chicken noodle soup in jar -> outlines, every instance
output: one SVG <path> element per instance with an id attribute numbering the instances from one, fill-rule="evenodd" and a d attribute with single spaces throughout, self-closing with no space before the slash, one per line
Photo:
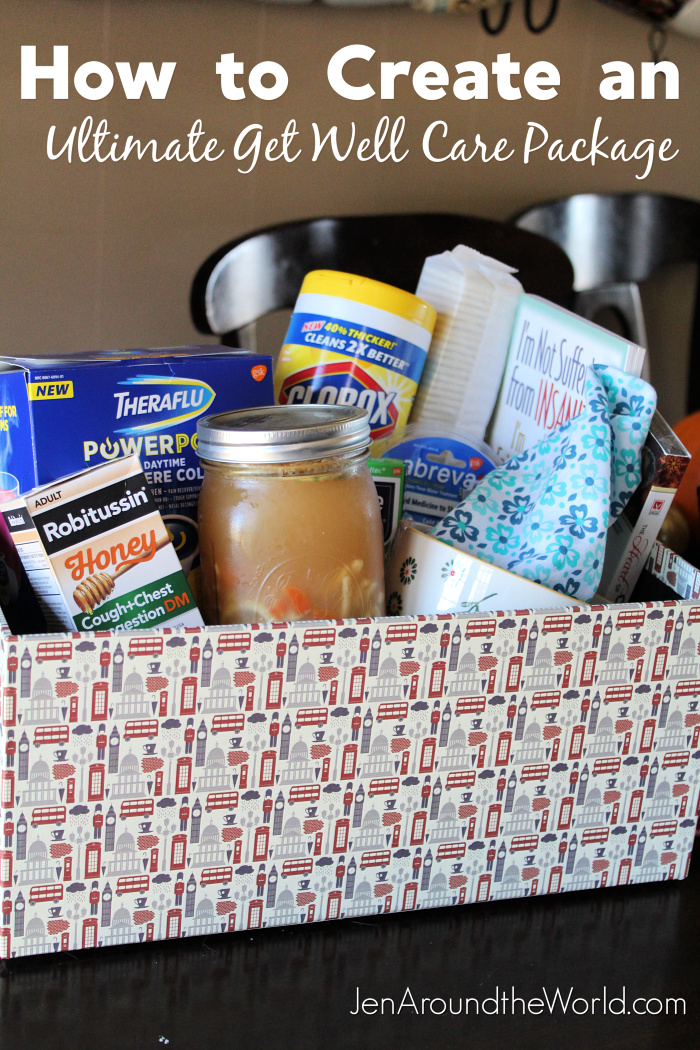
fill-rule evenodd
<path id="1" fill-rule="evenodd" d="M 280 406 L 223 413 L 202 418 L 198 424 L 198 451 L 204 471 L 199 507 L 201 566 L 201 608 L 206 624 L 216 624 L 376 616 L 384 614 L 383 541 L 381 517 L 376 491 L 367 464 L 370 431 L 367 413 L 355 407 L 313 406 Z"/>

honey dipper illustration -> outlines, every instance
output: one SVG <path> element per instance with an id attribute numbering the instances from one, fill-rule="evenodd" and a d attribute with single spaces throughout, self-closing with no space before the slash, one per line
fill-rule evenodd
<path id="1" fill-rule="evenodd" d="M 73 599 L 82 613 L 91 613 L 97 606 L 107 599 L 114 589 L 116 580 L 136 565 L 152 559 L 156 552 L 172 541 L 169 532 L 165 537 L 159 540 L 155 548 L 150 550 L 146 556 L 121 564 L 113 573 L 101 572 L 95 573 L 82 580 L 73 592 Z"/>

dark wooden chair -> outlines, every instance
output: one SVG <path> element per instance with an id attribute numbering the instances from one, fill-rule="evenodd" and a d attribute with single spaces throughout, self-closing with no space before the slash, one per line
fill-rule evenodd
<path id="1" fill-rule="evenodd" d="M 284 224 L 254 232 L 223 245 L 204 262 L 194 278 L 191 294 L 192 317 L 199 332 L 217 335 L 226 346 L 251 345 L 251 331 L 260 318 L 275 311 L 293 308 L 304 276 L 311 270 L 328 268 L 356 273 L 415 292 L 425 257 L 452 249 L 460 242 L 515 267 L 526 290 L 567 306 L 572 302 L 573 272 L 567 256 L 558 246 L 543 237 L 504 223 L 450 214 L 411 214 L 401 215 L 312 219 Z"/>
<path id="2" fill-rule="evenodd" d="M 619 320 L 625 336 L 646 347 L 646 333 L 638 284 L 664 265 L 691 261 L 700 262 L 700 202 L 682 198 L 650 194 L 580 194 L 536 205 L 515 216 L 512 221 L 520 229 L 539 234 L 555 242 L 566 252 L 574 267 L 575 310 L 591 320 L 605 308 L 610 308 Z M 687 411 L 700 409 L 700 272 L 696 289 L 688 381 Z"/>

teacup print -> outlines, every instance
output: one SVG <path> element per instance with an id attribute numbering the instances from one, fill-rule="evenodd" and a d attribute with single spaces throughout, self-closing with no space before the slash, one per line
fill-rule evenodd
<path id="1" fill-rule="evenodd" d="M 575 604 L 570 596 L 524 579 L 463 552 L 423 532 L 407 521 L 401 521 L 389 557 L 386 576 L 387 615 L 409 615 L 449 613 L 464 613 L 525 608 L 535 610 L 569 607 Z"/>

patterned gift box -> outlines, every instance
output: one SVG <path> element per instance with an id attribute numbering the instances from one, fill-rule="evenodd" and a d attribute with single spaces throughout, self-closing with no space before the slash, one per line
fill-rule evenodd
<path id="1" fill-rule="evenodd" d="M 5 631 L 0 640 L 2 805 L 0 958 L 400 911 L 686 877 L 697 819 L 700 748 L 700 603 L 693 600 L 568 609 L 190 629 L 16 637 Z"/>

